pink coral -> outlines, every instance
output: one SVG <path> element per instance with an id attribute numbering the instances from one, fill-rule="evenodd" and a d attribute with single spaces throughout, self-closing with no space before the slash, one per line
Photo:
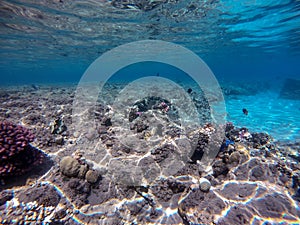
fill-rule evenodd
<path id="1" fill-rule="evenodd" d="M 4 177 L 21 174 L 25 172 L 29 169 L 30 165 L 39 160 L 41 154 L 28 144 L 34 140 L 34 136 L 29 130 L 22 126 L 14 124 L 10 122 L 6 121 L 0 121 L 0 177 Z"/>

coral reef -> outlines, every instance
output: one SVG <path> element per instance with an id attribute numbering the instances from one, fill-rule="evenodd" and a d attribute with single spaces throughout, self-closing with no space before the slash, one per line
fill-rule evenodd
<path id="1" fill-rule="evenodd" d="M 59 165 L 60 165 L 60 172 L 64 175 L 70 178 L 72 177 L 76 178 L 83 179 L 85 178 L 88 183 L 92 184 L 96 183 L 99 179 L 100 175 L 99 171 L 93 169 L 89 169 L 90 166 L 87 164 L 80 154 L 75 154 L 75 156 L 74 157 L 70 156 L 66 156 L 62 158 Z"/>
<path id="2" fill-rule="evenodd" d="M 91 130 L 89 126 L 86 133 L 74 130 L 71 125 L 71 116 L 72 89 L 42 87 L 32 92 L 29 99 L 25 92 L 7 92 L 0 96 L 0 100 L 6 102 L 0 112 L 0 119 L 8 118 L 15 123 L 21 121 L 35 133 L 36 139 L 33 144 L 48 153 L 51 158 L 55 162 L 47 174 L 22 187 L 0 192 L 0 224 L 64 224 L 68 225 L 87 224 L 226 224 L 299 224 L 300 189 L 299 142 L 280 143 L 273 140 L 268 134 L 252 132 L 248 127 L 235 127 L 232 123 L 228 123 L 225 130 L 226 136 L 219 152 L 207 172 L 200 167 L 199 162 L 206 150 L 210 139 L 210 130 L 215 128 L 213 124 L 207 124 L 196 129 L 188 129 L 186 133 L 178 126 L 175 106 L 164 99 L 147 98 L 130 105 L 126 105 L 127 113 L 126 122 L 128 130 L 121 129 L 117 122 L 119 112 L 108 103 L 98 102 L 94 109 L 82 111 L 82 116 L 95 119 L 97 130 Z M 136 164 L 129 162 L 130 157 L 139 162 L 137 172 L 141 172 L 143 176 L 139 186 L 130 186 L 120 182 L 119 178 L 126 180 L 130 171 L 135 169 Z M 192 151 L 187 154 L 191 158 L 178 167 L 180 160 L 173 156 L 180 155 L 182 148 L 185 152 L 188 140 L 193 146 Z M 53 132 L 53 126 L 48 126 L 55 118 L 62 118 L 67 129 L 61 133 Z M 110 98 L 112 92 L 118 93 L 119 86 L 109 88 L 104 94 Z M 196 107 L 200 110 L 206 103 L 195 98 Z M 65 140 L 59 144 L 55 142 L 56 137 Z M 179 170 L 169 175 L 169 168 Z M 140 139 L 128 137 L 129 132 Z M 135 140 L 142 140 L 139 146 Z M 127 137 L 126 142 L 119 137 Z M 51 98 L 46 97 L 51 93 Z M 183 135 L 186 135 L 183 143 Z M 136 173 L 139 179 L 140 174 Z"/>
<path id="3" fill-rule="evenodd" d="M 78 161 L 75 159 L 69 156 L 65 156 L 60 162 L 60 169 L 62 173 L 63 174 L 69 177 L 76 177 L 78 174 L 80 169 L 80 165 Z"/>
<path id="4" fill-rule="evenodd" d="M 2 159 L 6 159 L 24 150 L 29 144 L 31 142 L 34 140 L 34 136 L 30 131 L 23 127 L 19 125 L 16 125 L 10 122 L 6 121 L 1 121 L 0 124 L 0 132 L 1 136 L 0 140 L 0 144 L 1 152 L 0 150 L 1 157 Z"/>
<path id="5" fill-rule="evenodd" d="M 92 184 L 97 182 L 99 178 L 99 173 L 97 171 L 93 170 L 88 170 L 85 176 L 85 177 L 88 182 Z"/>
<path id="6" fill-rule="evenodd" d="M 29 170 L 30 170 L 32 165 L 41 163 L 43 157 L 40 151 L 38 151 L 28 144 L 34 140 L 34 135 L 27 129 L 21 125 L 17 125 L 11 122 L 5 121 L 1 121 L 0 124 L 0 178 L 18 175 L 23 174 Z"/>

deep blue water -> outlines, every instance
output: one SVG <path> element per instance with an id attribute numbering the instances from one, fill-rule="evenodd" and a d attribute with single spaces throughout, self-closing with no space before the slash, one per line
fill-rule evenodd
<path id="1" fill-rule="evenodd" d="M 210 68 L 220 83 L 237 82 L 255 82 L 259 81 L 269 83 L 271 86 L 280 87 L 286 78 L 300 79 L 300 54 L 289 54 L 285 52 L 265 53 L 259 49 L 252 49 L 246 56 L 244 51 L 237 46 L 236 53 L 221 51 L 217 54 L 207 54 L 202 57 L 201 54 L 198 54 Z M 66 82 L 77 83 L 88 67 L 93 60 L 83 64 L 78 56 L 78 63 L 68 61 L 68 58 L 64 58 L 57 62 L 50 59 L 46 62 L 42 62 L 40 67 L 37 61 L 31 67 L 29 63 L 25 68 L 12 62 L 6 62 L 7 59 L 1 58 L 2 64 L 8 64 L 0 68 L 1 80 L 1 85 L 5 85 L 41 83 L 62 83 Z M 143 66 L 133 68 L 132 74 L 152 74 L 160 73 L 170 74 L 175 72 L 162 67 L 153 68 L 153 65 L 148 68 Z M 43 65 L 45 63 L 48 65 Z"/>
<path id="2" fill-rule="evenodd" d="M 225 51 L 218 54 L 200 56 L 210 68 L 219 81 L 232 82 L 241 81 L 250 82 L 261 81 L 279 85 L 287 78 L 291 78 L 300 79 L 300 55 L 292 55 L 285 53 L 279 53 L 267 54 L 258 49 L 254 49 L 246 56 L 240 55 L 243 49 L 237 49 L 236 54 L 230 54 Z M 80 57 L 78 57 L 78 63 L 69 62 L 67 58 L 62 59 L 58 62 L 49 60 L 46 66 L 40 66 L 35 62 L 30 69 L 30 64 L 25 66 L 27 68 L 20 67 L 12 62 L 9 62 L 7 66 L 3 66 L 0 70 L 2 85 L 8 84 L 12 85 L 17 84 L 46 83 L 69 82 L 75 83 L 79 81 L 81 77 L 90 64 L 81 62 Z M 174 71 L 163 71 L 167 69 L 160 67 L 154 68 L 150 65 L 152 71 L 148 74 L 164 73 L 163 72 L 171 74 Z M 133 68 L 133 73 L 148 73 L 149 69 L 144 66 Z M 3 65 L 7 59 L 2 58 Z M 93 59 L 89 62 L 92 63 Z"/>

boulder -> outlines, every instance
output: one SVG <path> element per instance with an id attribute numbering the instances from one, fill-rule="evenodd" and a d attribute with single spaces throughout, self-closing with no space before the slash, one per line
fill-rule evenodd
<path id="1" fill-rule="evenodd" d="M 69 177 L 76 177 L 78 175 L 80 168 L 81 165 L 80 164 L 78 161 L 70 156 L 66 156 L 65 158 L 64 156 L 60 162 L 60 169 L 61 173 Z"/>

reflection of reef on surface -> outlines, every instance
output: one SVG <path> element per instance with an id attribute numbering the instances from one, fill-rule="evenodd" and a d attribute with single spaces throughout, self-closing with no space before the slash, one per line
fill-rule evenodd
<path id="1" fill-rule="evenodd" d="M 238 128 L 228 122 L 226 129 L 226 137 L 219 153 L 208 172 L 201 169 L 198 164 L 209 138 L 210 132 L 215 127 L 211 124 L 186 131 L 185 142 L 178 142 L 184 133 L 179 126 L 165 126 L 162 132 L 153 133 L 153 137 L 167 137 L 167 141 L 158 142 L 150 149 L 149 154 L 145 154 L 146 148 L 134 148 L 126 146 L 117 139 L 114 130 L 118 129 L 111 118 L 115 109 L 100 101 L 95 109 L 82 112 L 86 117 L 95 118 L 98 130 L 80 134 L 71 127 L 71 105 L 73 94 L 73 88 L 41 87 L 35 91 L 28 87 L 17 90 L 1 91 L 9 96 L 1 95 L 0 102 L 3 102 L 0 116 L 1 120 L 8 116 L 12 122 L 22 121 L 25 126 L 34 131 L 36 138 L 31 145 L 42 148 L 55 163 L 49 172 L 28 182 L 23 187 L 10 189 L 5 187 L 0 193 L 0 223 L 5 224 L 15 221 L 20 223 L 26 221 L 42 224 L 140 224 L 243 224 L 271 222 L 299 223 L 300 190 L 299 143 L 275 143 L 270 136 L 264 133 L 252 133 L 246 127 Z M 137 159 L 143 176 L 141 184 L 137 186 L 130 186 L 111 176 L 115 175 L 108 165 L 116 165 L 116 171 L 121 164 L 126 169 L 126 159 L 131 157 Z M 174 174 L 167 176 L 159 176 L 166 165 L 170 165 L 168 161 L 179 150 L 178 144 L 184 145 L 190 140 L 196 146 L 183 165 Z M 138 132 L 139 121 L 144 118 L 136 117 L 132 122 L 136 134 L 146 133 L 151 125 L 146 119 L 141 121 L 146 126 L 140 126 L 141 132 Z M 51 123 L 58 118 L 68 127 L 61 132 L 52 132 Z M 208 187 L 200 186 L 200 178 L 206 178 Z M 161 112 L 162 117 L 170 120 L 167 113 Z M 125 173 L 118 173 L 120 179 L 127 177 Z M 151 137 L 140 135 L 143 140 Z M 97 171 L 96 175 L 87 171 Z M 118 159 L 125 159 L 118 164 Z M 62 138 L 63 142 L 55 141 Z M 44 97 L 51 95 L 51 99 Z"/>
<path id="2" fill-rule="evenodd" d="M 114 0 L 110 3 L 115 7 L 121 9 L 138 9 L 144 11 L 149 11 L 154 9 L 160 5 L 168 2 L 167 0 L 155 1 L 151 1 L 143 0 L 145 1 L 133 0 Z"/>

